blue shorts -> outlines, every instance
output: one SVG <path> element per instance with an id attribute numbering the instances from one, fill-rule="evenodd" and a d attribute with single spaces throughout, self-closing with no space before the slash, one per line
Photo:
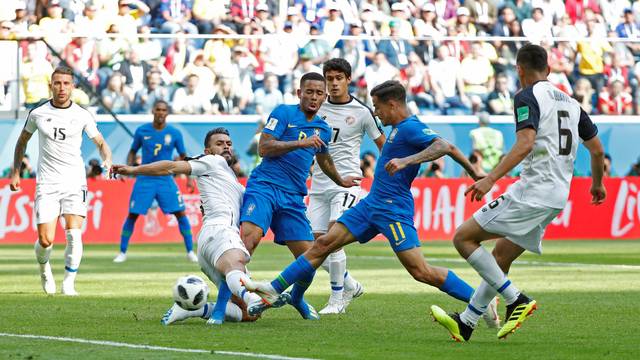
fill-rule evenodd
<path id="1" fill-rule="evenodd" d="M 381 232 L 388 240 L 394 252 L 398 252 L 411 249 L 420 246 L 420 242 L 415 228 L 412 221 L 399 217 L 391 212 L 386 212 L 379 209 L 373 209 L 367 204 L 366 198 L 355 206 L 345 212 L 337 221 L 345 226 L 354 236 L 361 243 L 366 243 Z"/>
<path id="2" fill-rule="evenodd" d="M 163 179 L 154 179 L 150 180 L 143 178 L 137 178 L 131 194 L 129 205 L 129 212 L 134 214 L 145 215 L 155 199 L 159 206 L 165 214 L 173 213 L 185 210 L 185 206 L 181 195 L 173 178 Z"/>
<path id="3" fill-rule="evenodd" d="M 313 237 L 310 224 L 306 214 L 306 207 L 303 200 L 304 196 L 300 194 L 289 193 L 282 190 L 270 183 L 264 182 L 253 182 L 247 185 L 243 200 L 243 205 L 241 213 L 240 222 L 249 222 L 261 227 L 263 231 L 264 236 L 270 227 L 275 236 L 274 241 L 278 244 L 283 245 L 288 241 L 313 241 Z"/>

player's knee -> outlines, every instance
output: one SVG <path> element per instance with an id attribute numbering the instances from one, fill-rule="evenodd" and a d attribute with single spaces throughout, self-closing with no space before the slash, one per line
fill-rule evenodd
<path id="1" fill-rule="evenodd" d="M 55 240 L 48 234 L 44 232 L 40 233 L 39 232 L 38 241 L 42 247 L 48 247 L 53 244 L 53 240 Z"/>
<path id="2" fill-rule="evenodd" d="M 255 248 L 258 244 L 262 236 L 263 235 L 259 232 L 254 230 L 247 231 L 243 231 L 246 230 L 243 228 L 242 236 L 241 237 L 244 244 L 247 249 L 251 254 Z"/>

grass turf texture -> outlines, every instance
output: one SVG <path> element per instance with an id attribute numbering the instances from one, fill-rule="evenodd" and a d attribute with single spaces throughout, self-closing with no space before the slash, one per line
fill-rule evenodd
<path id="1" fill-rule="evenodd" d="M 637 335 L 640 331 L 637 313 L 640 296 L 640 241 L 571 241 L 567 242 L 546 242 L 544 256 L 527 254 L 512 268 L 511 279 L 539 302 L 539 309 L 517 333 L 502 341 L 481 321 L 469 344 L 453 343 L 444 329 L 431 321 L 427 312 L 430 304 L 438 304 L 448 311 L 462 311 L 465 305 L 431 287 L 415 282 L 398 262 L 387 244 L 379 243 L 347 247 L 349 271 L 365 285 L 366 295 L 355 300 L 344 315 L 323 317 L 319 322 L 303 321 L 292 307 L 267 311 L 257 323 L 227 323 L 221 327 L 207 327 L 203 319 L 192 319 L 167 327 L 160 325 L 159 320 L 171 303 L 171 286 L 180 275 L 200 273 L 198 266 L 187 262 L 181 245 L 133 245 L 127 263 L 115 264 L 111 260 L 117 252 L 117 246 L 87 245 L 76 287 L 81 297 L 45 296 L 41 289 L 32 246 L 1 246 L 0 263 L 0 332 L 67 337 L 181 348 L 246 352 L 326 359 L 476 359 L 487 358 L 542 359 L 637 359 Z M 83 357 L 106 359 L 218 359 L 247 358 L 212 354 L 188 354 L 41 340 L 0 337 L 0 359 L 77 359 Z M 259 280 L 271 279 L 292 259 L 285 248 L 266 243 L 258 248 L 251 266 L 253 277 Z M 449 242 L 425 243 L 422 251 L 433 264 L 450 267 L 475 287 L 480 279 L 467 264 L 462 262 Z M 319 310 L 329 297 L 328 274 L 320 270 L 306 298 Z M 59 290 L 63 272 L 63 244 L 54 248 L 52 263 Z M 571 263 L 602 264 L 582 266 Z M 216 298 L 214 289 L 209 300 Z M 526 261 L 541 262 L 534 265 Z"/>

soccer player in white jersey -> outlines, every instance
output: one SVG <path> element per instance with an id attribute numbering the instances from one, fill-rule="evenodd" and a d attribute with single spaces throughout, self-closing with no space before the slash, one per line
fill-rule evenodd
<path id="1" fill-rule="evenodd" d="M 65 67 L 57 67 L 51 77 L 52 99 L 38 106 L 29 112 L 25 125 L 16 144 L 14 155 L 14 163 L 10 187 L 12 191 L 20 191 L 20 176 L 19 171 L 28 141 L 37 129 L 39 136 L 39 154 L 35 201 L 35 205 L 38 239 L 35 245 L 36 259 L 40 265 L 41 281 L 46 294 L 53 294 L 57 291 L 49 260 L 53 245 L 58 218 L 62 215 L 65 221 L 65 231 L 67 243 L 65 251 L 65 275 L 62 284 L 62 294 L 74 296 L 78 294 L 75 289 L 75 279 L 81 260 L 83 251 L 81 226 L 87 213 L 87 186 L 85 168 L 81 153 L 81 147 L 83 132 L 95 143 L 103 160 L 102 167 L 107 170 L 111 167 L 111 150 L 98 130 L 93 115 L 85 109 L 69 100 L 74 86 L 72 69 Z"/>
<path id="2" fill-rule="evenodd" d="M 339 173 L 343 176 L 349 175 L 362 176 L 359 159 L 361 142 L 365 133 L 373 140 L 380 150 L 384 144 L 386 139 L 370 108 L 351 95 L 348 88 L 351 81 L 351 66 L 345 59 L 333 58 L 323 64 L 323 74 L 326 78 L 329 96 L 327 101 L 323 103 L 317 114 L 333 128 L 329 152 Z M 315 238 L 325 234 L 342 214 L 358 202 L 362 189 L 358 187 L 346 188 L 338 186 L 315 163 L 312 172 L 312 179 L 307 212 Z M 352 299 L 363 294 L 363 286 L 347 273 L 345 249 L 339 249 L 328 257 L 322 267 L 330 273 L 331 294 L 327 306 L 321 310 L 319 314 L 334 314 L 343 313 Z"/>
<path id="3" fill-rule="evenodd" d="M 456 341 L 468 341 L 477 322 L 489 302 L 498 293 L 504 298 L 506 305 L 505 323 L 496 336 L 503 338 L 516 330 L 537 307 L 536 301 L 522 293 L 507 277 L 512 262 L 526 250 L 541 254 L 541 240 L 546 227 L 567 204 L 578 145 L 583 141 L 591 156 L 592 185 L 590 191 L 593 205 L 599 205 L 605 200 L 606 192 L 602 182 L 604 167 L 604 150 L 597 135 L 598 129 L 577 102 L 556 88 L 546 80 L 549 73 L 546 51 L 540 46 L 528 44 L 518 50 L 516 62 L 517 70 L 523 89 L 515 95 L 516 142 L 511 150 L 493 171 L 466 190 L 472 201 L 479 201 L 489 192 L 496 182 L 522 161 L 521 178 L 504 193 L 480 209 L 469 219 L 458 228 L 453 241 L 457 250 L 480 275 L 483 279 L 464 312 L 449 314 L 434 304 L 431 308 L 432 316 L 448 330 Z M 492 255 L 479 243 L 491 239 L 497 239 Z"/>
<path id="4" fill-rule="evenodd" d="M 286 298 L 279 304 L 265 304 L 260 297 L 247 291 L 243 284 L 247 281 L 246 265 L 251 258 L 240 237 L 239 228 L 239 215 L 245 188 L 238 182 L 235 174 L 229 165 L 233 158 L 232 143 L 228 131 L 223 128 L 216 128 L 206 134 L 204 142 L 204 155 L 182 161 L 173 161 L 165 160 L 137 166 L 113 165 L 113 173 L 121 175 L 134 175 L 161 176 L 182 174 L 196 176 L 201 198 L 201 209 L 203 213 L 203 225 L 198 236 L 197 258 L 201 269 L 218 288 L 225 284 L 233 294 L 244 301 L 251 316 L 259 315 L 267 306 L 284 306 Z M 212 318 L 213 304 L 208 304 L 196 311 L 187 311 L 175 304 L 164 316 L 162 322 L 166 325 L 191 317 L 211 318 L 209 323 L 220 324 L 223 318 Z M 234 306 L 225 299 L 227 319 L 233 318 Z"/>

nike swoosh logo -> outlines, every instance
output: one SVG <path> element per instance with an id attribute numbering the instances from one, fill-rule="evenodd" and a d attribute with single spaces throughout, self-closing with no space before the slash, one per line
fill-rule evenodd
<path id="1" fill-rule="evenodd" d="M 402 241 L 397 241 L 395 242 L 395 246 L 397 246 L 403 243 L 406 239 L 407 238 L 400 240 Z"/>
<path id="2" fill-rule="evenodd" d="M 144 136 L 144 140 L 147 140 L 151 139 L 151 136 Z"/>
<path id="3" fill-rule="evenodd" d="M 289 124 L 288 123 L 288 128 L 293 128 L 297 127 L 297 125 Z"/>

